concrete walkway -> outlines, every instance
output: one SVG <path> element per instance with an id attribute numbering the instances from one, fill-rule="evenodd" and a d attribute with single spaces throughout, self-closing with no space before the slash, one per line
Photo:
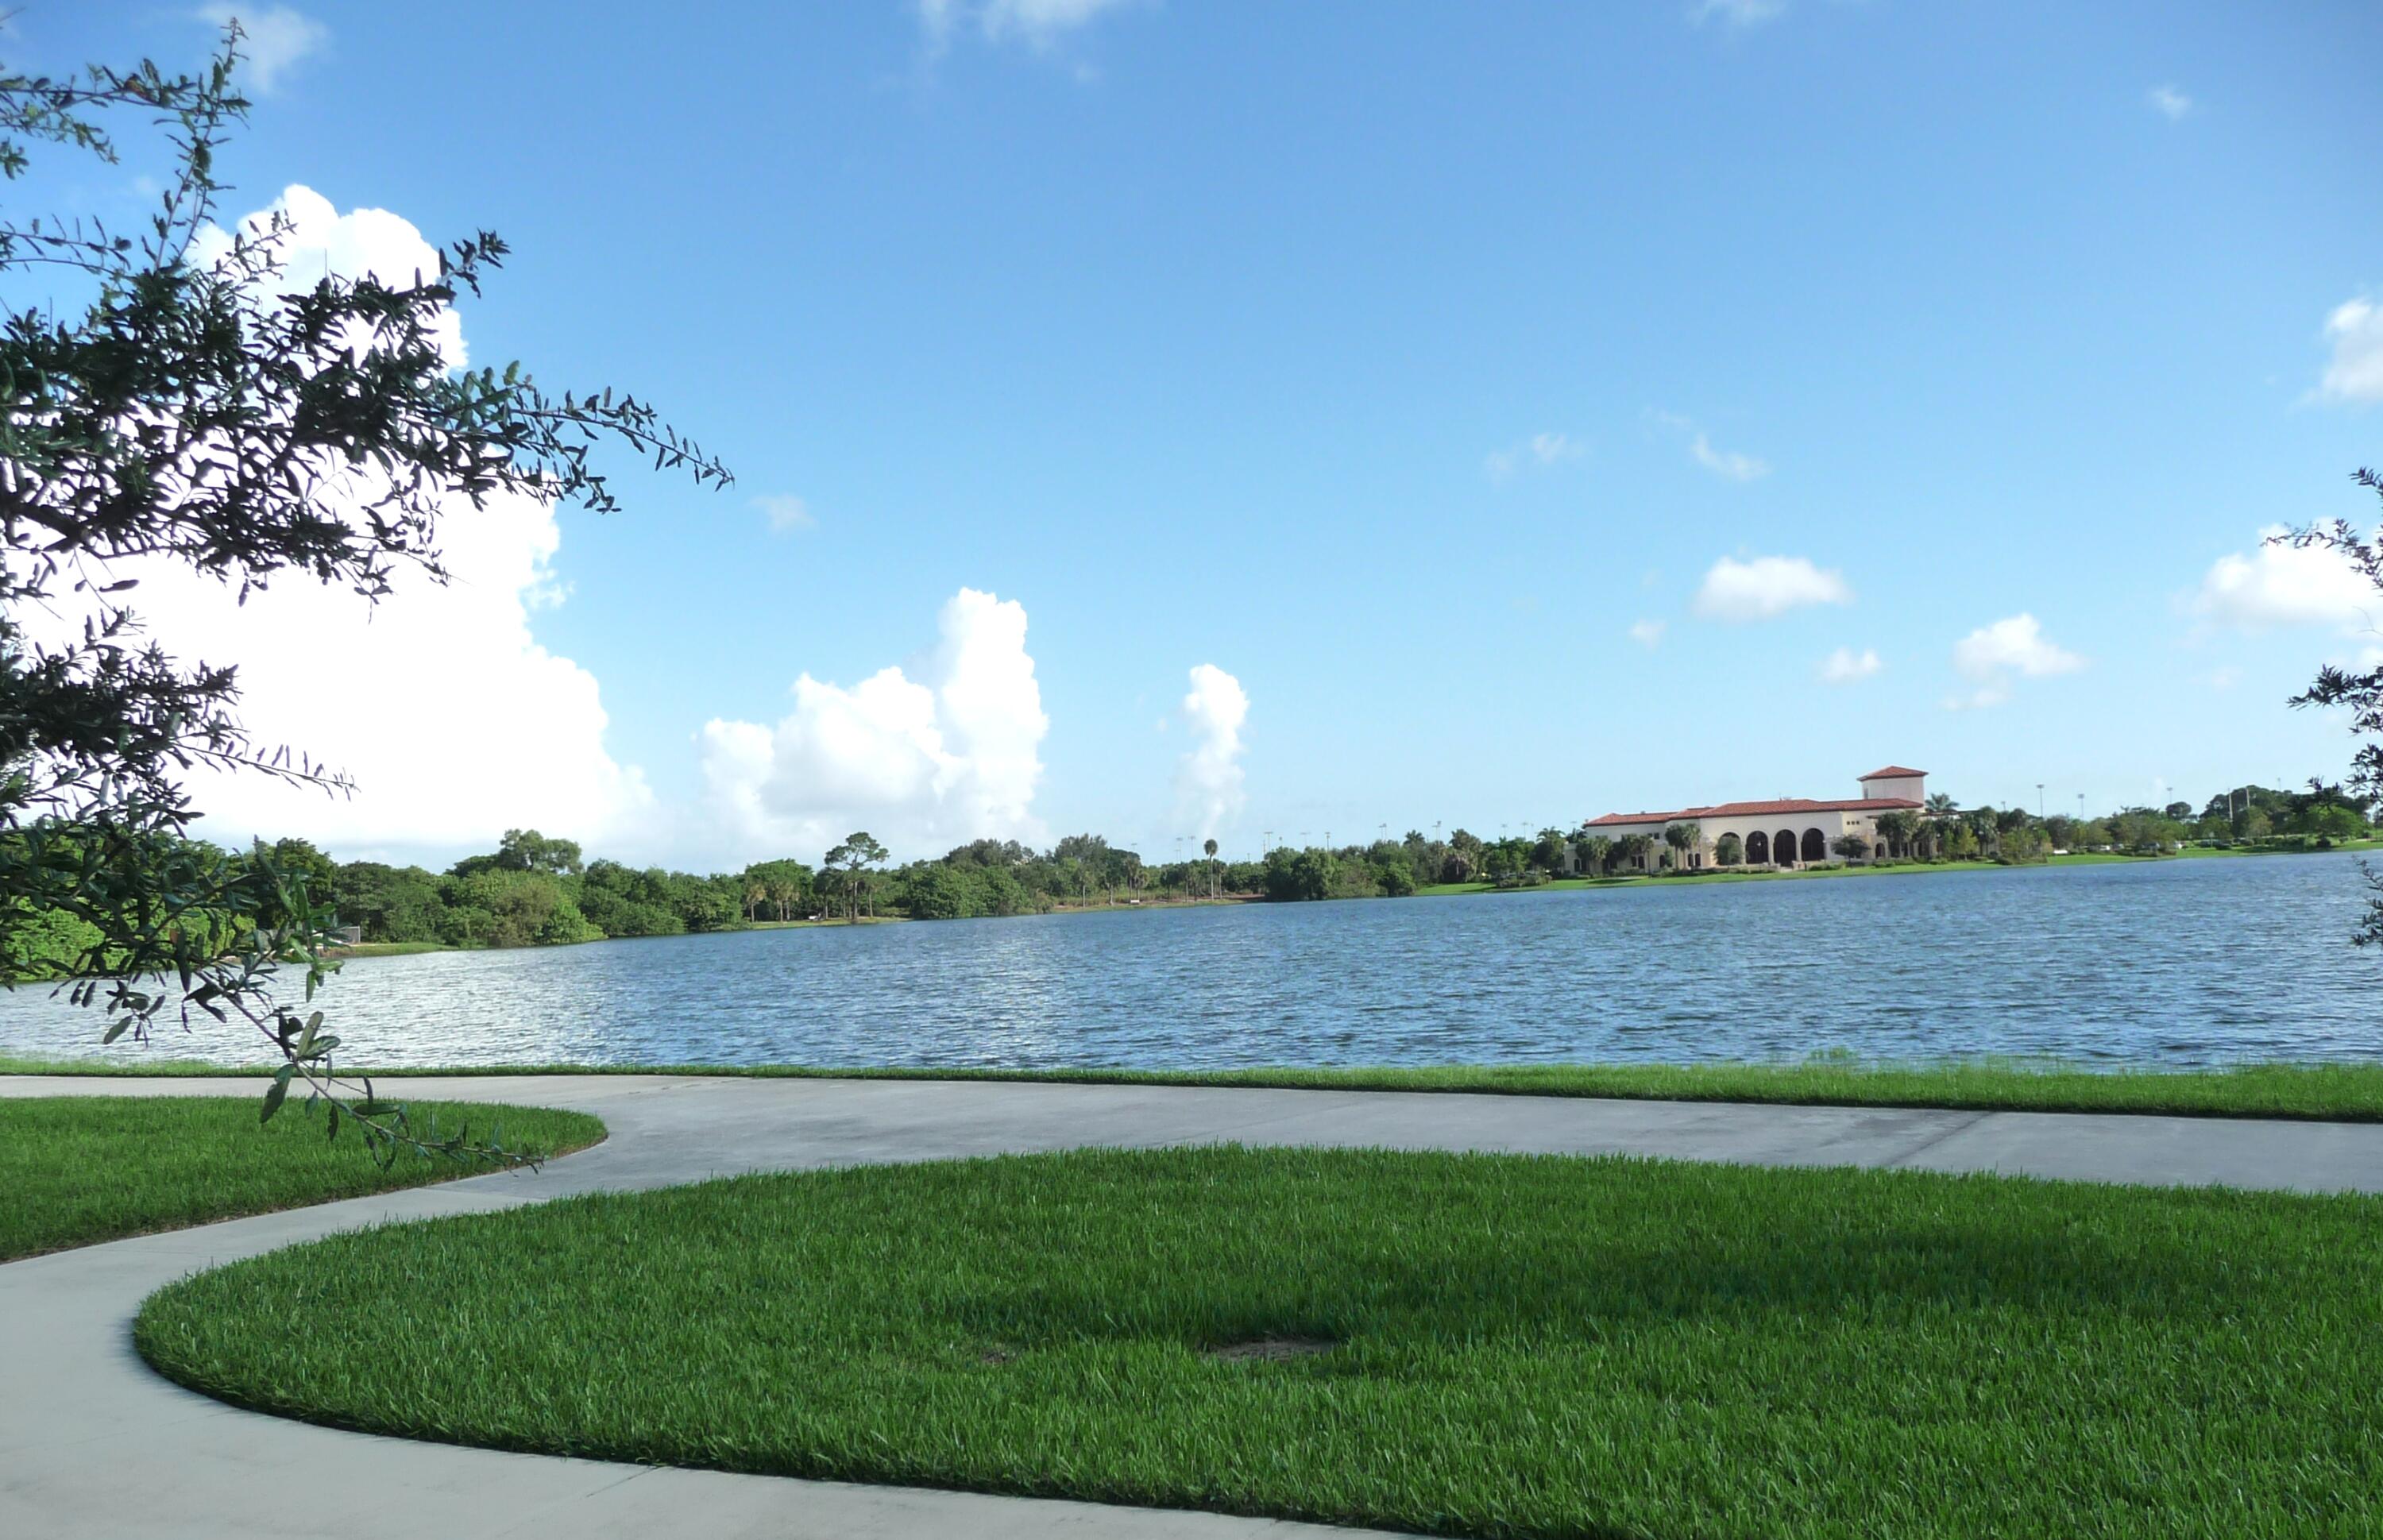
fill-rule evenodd
<path id="1" fill-rule="evenodd" d="M 637 1467 L 459 1448 L 337 1432 L 236 1411 L 153 1375 L 132 1352 L 128 1324 L 146 1294 L 187 1272 L 375 1221 L 495 1209 L 598 1189 L 645 1189 L 737 1172 L 1105 1145 L 1133 1148 L 1217 1141 L 1580 1153 L 1622 1152 L 1767 1164 L 1834 1164 L 2293 1189 L 2383 1191 L 2383 1126 L 1624 1102 L 1492 1096 L 941 1082 L 596 1077 L 417 1081 L 414 1095 L 575 1107 L 602 1115 L 612 1137 L 536 1175 L 504 1174 L 97 1246 L 0 1266 L 0 1535 L 61 1540 L 238 1536 L 568 1535 L 579 1540 L 691 1534 L 725 1537 L 962 1536 L 1346 1537 L 1351 1531 L 1191 1514 Z M 0 1078 L 0 1095 L 258 1093 L 260 1081 Z"/>

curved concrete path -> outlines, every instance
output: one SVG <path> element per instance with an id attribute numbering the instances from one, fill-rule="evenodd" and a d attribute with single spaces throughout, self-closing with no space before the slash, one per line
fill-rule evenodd
<path id="1" fill-rule="evenodd" d="M 1266 1540 L 1351 1535 L 1352 1531 L 1195 1514 L 631 1466 L 477 1450 L 338 1432 L 239 1411 L 175 1386 L 150 1373 L 130 1349 L 129 1323 L 146 1294 L 184 1273 L 370 1222 L 500 1208 L 598 1189 L 645 1189 L 737 1172 L 1105 1145 L 1133 1147 L 1222 1141 L 1582 1153 L 1621 1152 L 1772 1164 L 1842 1164 L 2313 1190 L 2383 1191 L 2383 1127 L 2141 1117 L 1781 1107 L 1491 1096 L 945 1082 L 621 1077 L 541 1077 L 414 1081 L 415 1095 L 578 1107 L 603 1116 L 612 1137 L 536 1175 L 503 1174 L 81 1249 L 0 1266 L 0 1535 L 61 1540 L 341 1535 L 362 1540 L 459 1533 L 490 1536 L 896 1537 L 1127 1536 Z M 0 1078 L 0 1095 L 257 1093 L 261 1081 Z"/>

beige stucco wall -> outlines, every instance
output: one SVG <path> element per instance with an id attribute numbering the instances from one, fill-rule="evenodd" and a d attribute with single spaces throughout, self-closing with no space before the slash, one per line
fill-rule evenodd
<path id="1" fill-rule="evenodd" d="M 1837 810 L 1803 812 L 1697 819 L 1702 836 L 1701 865 L 1714 867 L 1717 844 L 1724 834 L 1736 833 L 1743 847 L 1758 830 L 1765 835 L 1767 844 L 1782 829 L 1792 830 L 1797 841 L 1797 859 L 1800 863 L 1804 832 L 1817 828 L 1829 849 L 1822 860 L 1840 860 L 1834 851 L 1834 843 L 1848 832 L 1858 833 L 1875 849 L 1879 844 L 1874 813 Z M 1859 782 L 1865 799 L 1899 799 L 1925 802 L 1925 776 L 1875 778 Z M 1617 841 L 1633 834 L 1645 834 L 1660 847 L 1650 853 L 1648 869 L 1658 869 L 1672 852 L 1661 844 L 1666 823 L 1661 820 L 1601 826 L 1593 832 Z M 1778 864 L 1774 856 L 1764 864 Z"/>
<path id="2" fill-rule="evenodd" d="M 1797 842 L 1798 862 L 1805 831 L 1818 828 L 1828 849 L 1823 861 L 1840 860 L 1834 851 L 1834 842 L 1848 832 L 1859 832 L 1875 845 L 1876 836 L 1871 815 L 1836 810 L 1821 811 L 1807 810 L 1788 813 L 1696 819 L 1702 835 L 1701 863 L 1707 868 L 1717 866 L 1717 847 L 1723 834 L 1736 833 L 1743 848 L 1753 832 L 1761 832 L 1769 841 L 1784 829 L 1792 831 Z M 1645 834 L 1659 846 L 1651 855 L 1650 869 L 1656 869 L 1672 852 L 1661 844 L 1664 824 L 1651 822 L 1602 826 L 1593 832 L 1617 841 L 1631 834 Z M 1764 864 L 1776 864 L 1775 857 Z"/>
<path id="3" fill-rule="evenodd" d="M 1852 826 L 1868 834 L 1860 815 L 1834 811 L 1805 811 L 1698 820 L 1704 838 L 1707 865 L 1714 864 L 1713 854 L 1722 834 L 1736 833 L 1743 848 L 1749 843 L 1749 835 L 1759 831 L 1772 842 L 1782 830 L 1792 830 L 1797 842 L 1797 858 L 1800 862 L 1803 836 L 1808 830 L 1818 829 L 1827 849 Z M 1838 860 L 1832 848 L 1821 858 L 1825 861 Z M 1768 864 L 1778 864 L 1774 855 Z"/>

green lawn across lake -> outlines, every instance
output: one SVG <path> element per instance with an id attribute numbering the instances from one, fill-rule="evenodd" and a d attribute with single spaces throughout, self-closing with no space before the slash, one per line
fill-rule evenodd
<path id="1" fill-rule="evenodd" d="M 1794 1540 L 2051 1535 L 2242 1540 L 2376 1533 L 2383 1524 L 2383 1349 L 2374 1281 L 2383 1275 L 2383 1201 L 2118 1188 L 1911 1173 L 1759 1169 L 1603 1159 L 1212 1148 L 1074 1153 L 735 1178 L 339 1236 L 191 1277 L 153 1296 L 137 1322 L 138 1349 L 174 1380 L 245 1406 L 380 1433 L 556 1454 L 1292 1517 L 1465 1535 Z"/>
<path id="2" fill-rule="evenodd" d="M 1613 887 L 1660 887 L 1735 882 L 1906 876 L 1958 872 L 2019 871 L 2031 869 L 2026 865 L 2009 865 L 1987 859 L 1951 859 L 1947 860 L 1823 865 L 1785 869 L 1764 867 L 1708 868 L 1676 875 L 1631 874 L 1611 876 L 1558 878 L 1531 886 L 1502 889 L 1487 881 L 1427 884 L 1417 889 L 1419 894 L 1428 896 L 1516 893 Z M 2040 865 L 2055 868 L 2150 863 L 2184 859 L 2244 857 L 2322 853 L 2310 851 L 2190 845 L 2181 850 L 2156 856 L 2091 851 L 2052 856 Z M 2359 854 L 2383 850 L 2383 838 L 2338 842 L 2327 849 Z"/>
<path id="3" fill-rule="evenodd" d="M 260 1098 L 69 1096 L 0 1100 L 0 1262 L 99 1241 L 444 1180 L 483 1168 L 408 1152 L 385 1171 L 374 1162 L 352 1127 L 330 1141 L 323 1117 L 309 1118 L 293 1101 L 269 1123 L 259 1123 Z M 500 1105 L 411 1102 L 408 1114 L 417 1133 L 467 1127 L 483 1137 L 500 1121 L 507 1147 L 549 1155 L 592 1144 L 605 1136 L 601 1121 L 585 1114 Z"/>

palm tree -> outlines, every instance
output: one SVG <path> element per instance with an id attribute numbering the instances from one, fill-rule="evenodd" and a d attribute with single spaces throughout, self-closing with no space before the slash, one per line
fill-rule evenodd
<path id="1" fill-rule="evenodd" d="M 1218 842 L 1211 836 L 1204 841 L 1203 848 L 1207 863 L 1208 885 L 1208 897 L 1217 897 L 1216 859 L 1219 848 Z"/>
<path id="2" fill-rule="evenodd" d="M 1700 823 L 1690 821 L 1682 826 L 1685 832 L 1685 847 L 1688 852 L 1700 857 L 1706 844 Z"/>
<path id="3" fill-rule="evenodd" d="M 1675 870 L 1685 866 L 1685 854 L 1695 836 L 1694 825 L 1673 823 L 1666 826 L 1662 832 L 1663 843 L 1673 850 L 1672 863 Z"/>
<path id="4" fill-rule="evenodd" d="M 1930 792 L 1927 805 L 1917 816 L 1910 834 L 1914 854 L 1920 854 L 1920 844 L 1925 844 L 1925 859 L 1933 860 L 1945 853 L 1945 824 L 1961 810 L 1961 805 L 1943 792 Z"/>
<path id="5" fill-rule="evenodd" d="M 1614 843 L 1611 838 L 1602 835 L 1588 835 L 1581 841 L 1581 848 L 1590 874 L 1600 877 L 1604 876 L 1613 854 Z"/>
<path id="6" fill-rule="evenodd" d="M 852 906 L 853 885 L 849 880 L 849 874 L 841 863 L 848 853 L 841 845 L 823 857 L 818 886 L 822 896 L 829 900 L 828 911 L 845 914 L 847 919 L 857 918 L 857 908 Z"/>

